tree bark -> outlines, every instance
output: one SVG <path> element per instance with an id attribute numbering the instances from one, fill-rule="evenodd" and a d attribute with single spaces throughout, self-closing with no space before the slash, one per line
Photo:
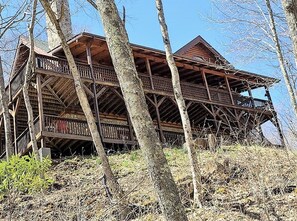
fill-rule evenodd
<path id="1" fill-rule="evenodd" d="M 282 0 L 282 3 L 283 9 L 285 13 L 287 24 L 288 24 L 290 37 L 292 41 L 294 57 L 295 57 L 296 69 L 297 67 L 297 1 L 295 0 Z"/>
<path id="2" fill-rule="evenodd" d="M 32 8 L 32 15 L 30 24 L 28 27 L 30 46 L 29 58 L 28 59 L 25 74 L 25 78 L 23 88 L 23 95 L 26 108 L 28 116 L 28 125 L 30 137 L 32 144 L 32 149 L 37 158 L 40 159 L 38 151 L 38 147 L 36 137 L 36 132 L 34 126 L 34 119 L 33 112 L 28 92 L 31 78 L 34 72 L 35 66 L 35 62 L 34 41 L 34 37 L 33 33 L 35 22 L 36 12 L 37 0 L 34 0 Z"/>
<path id="3" fill-rule="evenodd" d="M 65 37 L 62 31 L 58 20 L 56 16 L 53 12 L 50 5 L 47 0 L 40 0 L 41 3 L 49 18 L 54 25 L 56 29 L 58 34 L 65 54 L 73 77 L 76 93 L 78 97 L 80 104 L 86 118 L 91 135 L 97 152 L 100 158 L 103 171 L 107 181 L 107 184 L 110 189 L 111 193 L 114 198 L 116 205 L 119 205 L 121 219 L 125 219 L 128 214 L 128 203 L 125 198 L 124 193 L 121 187 L 117 181 L 112 171 L 99 134 L 95 119 L 85 92 L 84 90 L 82 81 L 74 59 Z"/>
<path id="4" fill-rule="evenodd" d="M 129 113 L 133 127 L 141 149 L 148 166 L 148 170 L 156 192 L 158 196 L 161 209 L 166 219 L 172 221 L 184 221 L 188 220 L 179 197 L 178 189 L 174 181 L 169 167 L 156 132 L 154 128 L 153 122 L 148 110 L 142 85 L 137 73 L 131 48 L 129 43 L 128 36 L 121 20 L 115 4 L 113 0 L 97 0 L 97 7 L 101 17 L 106 37 L 107 43 L 112 60 L 120 85 L 127 109 Z"/>
<path id="5" fill-rule="evenodd" d="M 0 106 L 2 110 L 3 115 L 3 119 L 5 134 L 5 143 L 6 157 L 8 161 L 13 154 L 14 150 L 11 138 L 12 138 L 11 129 L 10 115 L 8 105 L 8 96 L 6 95 L 5 88 L 4 78 L 3 74 L 2 61 L 0 56 Z"/>
<path id="6" fill-rule="evenodd" d="M 280 42 L 279 40 L 273 13 L 272 8 L 270 2 L 270 0 L 265 0 L 267 8 L 269 15 L 270 28 L 272 33 L 273 40 L 275 44 L 275 47 L 278 58 L 279 63 L 281 71 L 283 75 L 285 82 L 289 95 L 291 103 L 292 106 L 296 117 L 297 117 L 297 104 L 296 97 L 289 75 L 287 71 L 283 54 L 281 49 Z"/>
<path id="7" fill-rule="evenodd" d="M 200 196 L 202 188 L 201 187 L 201 176 L 200 167 L 198 161 L 197 154 L 194 148 L 193 141 L 192 131 L 188 114 L 184 98 L 183 97 L 180 82 L 179 72 L 175 63 L 172 51 L 168 30 L 166 23 L 163 7 L 162 0 L 156 0 L 156 6 L 158 14 L 158 19 L 160 24 L 166 55 L 166 59 L 171 72 L 173 88 L 175 99 L 177 103 L 182 122 L 188 154 L 192 175 L 194 191 L 194 204 L 201 207 L 201 198 Z"/>

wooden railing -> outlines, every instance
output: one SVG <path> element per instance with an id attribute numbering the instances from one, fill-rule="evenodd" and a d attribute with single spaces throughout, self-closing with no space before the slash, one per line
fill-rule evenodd
<path id="1" fill-rule="evenodd" d="M 68 64 L 66 60 L 58 59 L 50 57 L 38 55 L 36 59 L 37 67 L 45 70 L 57 72 L 63 74 L 70 75 Z M 202 85 L 194 84 L 186 82 L 182 82 L 181 86 L 185 99 L 193 99 L 209 101 L 209 100 L 206 88 Z M 112 67 L 100 66 L 93 66 L 94 73 L 94 77 L 96 81 L 106 82 L 110 82 L 118 85 L 119 83 L 115 72 Z M 246 97 L 234 92 L 231 94 L 233 95 L 234 105 L 244 107 L 255 108 L 259 108 L 266 107 L 270 104 L 265 100 L 255 99 L 255 107 L 252 103 L 250 97 Z M 153 82 L 155 91 L 165 92 L 173 95 L 173 89 L 171 79 L 163 77 L 157 76 L 153 76 Z M 211 88 L 209 89 L 212 101 L 224 104 L 228 104 L 231 105 L 232 103 L 229 92 L 225 89 Z M 77 62 L 77 66 L 80 72 L 81 77 L 87 79 L 92 79 L 91 70 L 89 65 Z M 148 90 L 152 90 L 151 80 L 149 76 L 145 74 L 139 73 L 139 76 L 142 81 L 144 89 Z"/>
<path id="2" fill-rule="evenodd" d="M 131 139 L 129 127 L 125 125 L 120 125 L 108 124 L 104 123 L 100 125 L 102 126 L 102 132 L 104 140 L 105 139 L 111 139 L 121 141 L 131 141 L 134 139 Z"/>
<path id="3" fill-rule="evenodd" d="M 91 136 L 88 126 L 87 122 L 84 120 L 75 119 L 69 118 L 65 118 L 57 116 L 48 115 L 44 115 L 44 130 L 48 132 L 58 133 L 63 134 L 69 134 L 83 136 Z"/>
<path id="4" fill-rule="evenodd" d="M 44 117 L 45 121 L 45 131 L 62 134 L 68 134 L 82 136 L 86 136 L 90 137 L 91 135 L 86 120 L 82 120 L 62 117 L 49 115 L 45 115 Z M 103 139 L 109 139 L 121 141 L 124 140 L 132 140 L 130 136 L 130 134 L 129 127 L 125 125 L 118 125 L 102 123 L 101 126 L 102 127 Z"/>
<path id="5" fill-rule="evenodd" d="M 29 130 L 29 128 L 26 128 L 17 138 L 15 142 L 17 142 L 17 149 L 18 153 L 21 153 L 25 151 L 27 147 L 31 140 Z M 39 117 L 36 117 L 34 121 L 34 126 L 35 132 L 37 135 L 40 131 L 39 122 Z"/>
<path id="6" fill-rule="evenodd" d="M 184 134 L 180 133 L 165 131 L 162 133 L 164 134 L 165 142 L 171 145 L 175 145 L 179 146 L 183 145 L 184 141 L 185 142 L 184 138 Z"/>
<path id="7" fill-rule="evenodd" d="M 81 136 L 91 137 L 87 122 L 84 120 L 75 119 L 56 116 L 50 115 L 44 115 L 44 131 L 60 134 L 61 138 L 65 138 L 62 136 L 65 134 Z M 124 144 L 128 142 L 128 144 L 136 144 L 137 142 L 135 136 L 131 137 L 129 126 L 125 125 L 118 125 L 106 123 L 101 124 L 103 138 L 103 142 L 111 142 Z M 181 133 L 171 132 L 167 131 L 163 131 L 165 142 L 172 145 L 182 145 L 184 142 L 184 135 Z M 18 148 L 18 152 L 21 153 L 25 152 L 27 146 L 31 141 L 28 128 L 22 132 L 16 140 Z M 35 131 L 36 129 L 36 135 L 39 131 L 39 117 L 34 120 Z"/>

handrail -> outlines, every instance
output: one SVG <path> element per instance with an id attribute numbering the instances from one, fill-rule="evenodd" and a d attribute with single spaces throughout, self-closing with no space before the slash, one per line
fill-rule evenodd
<path id="1" fill-rule="evenodd" d="M 29 131 L 29 127 L 28 127 L 16 138 L 16 142 L 20 140 L 22 136 L 23 138 L 24 135 L 25 134 Z M 33 122 L 34 126 L 37 121 L 38 123 L 39 117 L 40 116 L 37 116 L 34 120 Z"/>
<path id="2" fill-rule="evenodd" d="M 101 65 L 93 65 L 94 71 L 94 75 L 96 80 L 107 81 L 113 82 L 118 84 L 118 80 L 115 72 L 113 67 Z M 201 99 L 209 100 L 206 93 L 206 87 L 197 84 L 193 84 L 188 82 L 181 82 L 181 86 L 185 92 L 183 92 L 193 98 L 193 94 Z M 173 92 L 172 89 L 171 79 L 159 76 L 153 76 L 153 82 L 155 86 L 155 90 L 157 91 L 159 90 L 167 92 Z M 225 103 L 226 102 L 231 102 L 230 96 L 229 92 L 225 90 L 221 90 L 217 88 L 210 87 L 209 89 L 213 100 L 217 102 Z M 70 74 L 67 61 L 68 60 L 41 55 L 37 55 L 35 59 L 45 59 L 64 63 L 65 67 L 54 66 L 53 69 L 64 70 L 60 73 L 69 75 Z M 83 78 L 91 79 L 91 73 L 87 73 L 89 70 L 89 65 L 82 62 L 76 62 L 79 68 L 86 68 L 84 74 L 81 74 Z M 233 97 L 236 106 L 242 106 L 238 101 L 242 98 L 248 100 L 252 98 L 232 92 Z M 254 98 L 252 99 L 259 102 L 263 104 L 257 106 L 259 107 L 264 106 L 269 101 L 260 99 Z M 199 90 L 197 91 L 189 92 L 189 90 L 185 91 L 187 87 L 193 87 Z M 146 84 L 144 82 L 144 89 L 152 89 L 150 82 Z M 149 78 L 149 76 L 143 73 L 139 73 L 139 77 L 143 79 L 145 78 Z M 248 107 L 253 108 L 250 104 Z M 224 100 L 220 100 L 220 96 L 222 99 Z M 38 68 L 43 68 L 42 66 Z"/>

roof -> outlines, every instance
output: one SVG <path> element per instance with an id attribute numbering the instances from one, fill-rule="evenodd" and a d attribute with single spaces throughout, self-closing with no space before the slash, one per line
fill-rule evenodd
<path id="1" fill-rule="evenodd" d="M 177 62 L 181 62 L 185 64 L 185 66 L 206 67 L 213 70 L 222 71 L 226 73 L 247 78 L 248 79 L 256 79 L 259 83 L 264 82 L 268 85 L 271 85 L 280 81 L 279 79 L 274 78 L 242 70 L 236 69 L 231 65 L 220 65 L 212 63 L 205 61 L 201 61 L 193 59 L 180 55 L 182 52 L 195 45 L 198 43 L 201 43 L 207 47 L 213 54 L 217 56 L 224 61 L 230 64 L 227 60 L 208 43 L 201 36 L 197 36 L 197 37 L 184 46 L 175 53 L 174 57 Z M 49 51 L 47 45 L 46 41 L 35 40 L 35 52 L 42 55 L 57 55 L 64 52 L 61 45 Z M 161 58 L 166 60 L 166 55 L 164 51 L 136 44 L 131 43 L 131 45 L 133 52 L 139 52 L 147 54 Z M 68 44 L 85 40 L 89 38 L 89 41 L 100 40 L 98 41 L 107 43 L 105 37 L 98 35 L 86 32 L 81 32 L 68 40 Z M 25 39 L 22 39 L 22 43 L 26 44 Z M 29 46 L 27 40 L 27 46 Z"/>
<path id="2" fill-rule="evenodd" d="M 184 63 L 186 65 L 201 67 L 207 67 L 207 68 L 219 71 L 223 71 L 226 73 L 235 75 L 240 76 L 244 76 L 247 78 L 255 78 L 261 82 L 265 81 L 267 85 L 271 85 L 280 81 L 279 79 L 274 78 L 254 73 L 237 69 L 230 65 L 221 65 L 210 63 L 206 61 L 200 61 L 193 59 L 185 57 L 175 53 L 174 57 L 176 61 Z M 166 55 L 164 51 L 144 46 L 131 43 L 132 50 L 135 51 L 140 52 L 160 57 L 166 59 Z M 74 36 L 69 40 L 68 39 L 68 44 L 85 40 L 87 40 L 83 38 L 87 38 L 90 41 L 98 40 L 106 42 L 105 37 L 98 35 L 86 32 L 82 32 Z M 182 48 L 191 46 L 191 44 L 195 44 L 196 41 L 200 41 L 207 45 L 210 50 L 218 56 L 219 56 L 223 59 L 225 58 L 221 55 L 200 36 L 199 36 L 193 40 Z M 63 52 L 62 46 L 58 46 L 50 52 L 54 55 L 59 54 L 57 53 Z M 183 48 L 180 49 L 179 51 Z"/>
<path id="3" fill-rule="evenodd" d="M 48 44 L 47 42 L 39 39 L 34 39 L 34 51 L 39 54 L 45 55 L 49 55 L 48 54 L 47 52 L 49 51 Z M 22 44 L 28 47 L 30 47 L 30 43 L 28 38 L 24 36 L 21 36 L 19 41 L 19 45 Z"/>
<path id="4" fill-rule="evenodd" d="M 202 36 L 198 35 L 198 36 L 185 45 L 175 52 L 176 56 L 177 55 L 183 56 L 188 51 L 199 44 L 200 43 L 206 47 L 214 56 L 218 58 L 226 64 L 230 64 L 230 62 L 225 59 L 221 54 L 208 43 Z"/>

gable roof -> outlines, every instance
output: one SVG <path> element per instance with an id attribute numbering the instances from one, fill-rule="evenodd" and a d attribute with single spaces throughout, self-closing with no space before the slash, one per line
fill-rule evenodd
<path id="1" fill-rule="evenodd" d="M 221 62 L 225 64 L 230 65 L 230 62 L 228 61 L 215 49 L 204 39 L 199 35 L 191 41 L 175 52 L 176 55 L 188 57 L 193 58 L 194 55 L 195 57 L 195 52 L 198 57 L 202 57 L 201 56 L 199 52 L 205 51 L 205 47 L 208 51 L 210 55 L 211 54 L 213 58 L 217 59 L 218 58 Z M 194 50 L 194 52 L 190 53 L 188 53 L 192 50 Z"/>
<path id="2" fill-rule="evenodd" d="M 17 47 L 14 57 L 12 68 L 10 74 L 10 78 L 12 78 L 23 64 L 24 62 L 27 58 L 28 50 L 30 47 L 30 43 L 28 38 L 24 36 L 20 36 L 18 40 Z M 50 49 L 48 49 L 47 42 L 41 40 L 35 39 L 34 40 L 34 50 L 37 54 L 44 55 L 48 55 L 50 54 L 46 52 Z"/>
<path id="3" fill-rule="evenodd" d="M 242 77 L 242 80 L 252 80 L 256 82 L 260 85 L 264 83 L 267 85 L 272 85 L 275 83 L 279 82 L 279 80 L 275 78 L 237 69 L 232 66 L 229 62 L 221 64 L 211 63 L 205 61 L 201 61 L 186 57 L 178 54 L 174 54 L 174 58 L 176 62 L 183 63 L 183 66 L 200 68 L 207 68 L 210 72 L 211 70 L 215 71 L 227 73 L 227 74 Z M 68 45 L 82 43 L 79 47 L 86 47 L 85 42 L 92 42 L 93 45 L 102 46 L 102 43 L 106 43 L 105 37 L 98 35 L 86 32 L 82 32 L 74 36 L 68 40 Z M 161 59 L 166 62 L 166 55 L 164 51 L 136 44 L 130 43 L 132 49 L 134 53 L 142 54 L 147 56 L 154 57 L 154 59 Z M 52 56 L 63 57 L 65 56 L 61 44 L 54 49 L 49 52 Z M 218 52 L 209 45 L 216 54 L 217 56 L 221 56 L 222 59 L 225 59 Z M 203 38 L 200 36 L 201 40 Z"/>

